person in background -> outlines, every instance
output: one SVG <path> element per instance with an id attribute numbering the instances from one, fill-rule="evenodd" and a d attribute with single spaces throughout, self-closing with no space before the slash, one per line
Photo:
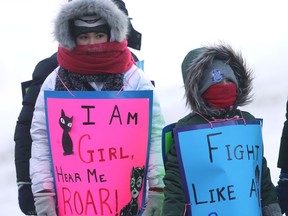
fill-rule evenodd
<path id="1" fill-rule="evenodd" d="M 49 57 L 42 60 L 36 65 L 32 75 L 32 81 L 28 91 L 23 98 L 22 104 L 22 108 L 19 114 L 14 133 L 14 143 L 15 141 L 14 155 L 16 172 L 16 176 L 18 188 L 18 203 L 21 211 L 26 215 L 36 215 L 33 195 L 31 189 L 31 180 L 29 174 L 29 161 L 31 157 L 31 149 L 32 141 L 30 133 L 31 124 L 34 108 L 35 103 L 42 84 L 46 78 L 58 65 L 57 57 L 57 53 L 55 53 Z M 131 22 L 132 18 L 129 18 L 128 22 L 129 28 L 129 34 L 127 39 L 128 43 L 128 47 L 136 50 L 140 50 L 141 46 L 142 34 L 135 30 Z M 112 0 L 118 7 L 122 11 L 129 17 L 128 11 L 125 4 L 122 0 Z M 132 52 L 131 52 L 135 62 L 139 61 L 137 56 Z"/>
<path id="2" fill-rule="evenodd" d="M 256 119 L 249 113 L 238 109 L 238 106 L 242 106 L 247 104 L 251 101 L 252 78 L 251 76 L 252 72 L 246 66 L 241 54 L 236 53 L 228 44 L 223 44 L 207 46 L 190 51 L 183 60 L 182 67 L 182 71 L 187 105 L 191 107 L 191 113 L 178 121 L 175 127 L 181 127 L 199 124 L 212 123 L 219 120 L 243 118 L 246 120 L 251 120 Z M 164 177 L 164 194 L 163 215 L 167 216 L 184 215 L 185 209 L 191 207 L 186 203 L 180 172 L 175 145 L 174 142 L 166 156 L 165 169 L 166 173 Z M 271 181 L 270 172 L 265 158 L 263 156 L 261 193 L 262 211 L 262 216 L 282 216 L 278 202 L 275 188 Z"/>
<path id="3" fill-rule="evenodd" d="M 127 46 L 127 42 L 126 38 L 128 34 L 129 24 L 128 16 L 120 10 L 114 2 L 110 0 L 74 0 L 62 6 L 55 22 L 55 37 L 59 44 L 57 56 L 59 67 L 46 78 L 42 86 L 36 102 L 32 120 L 31 129 L 32 144 L 30 164 L 30 175 L 32 182 L 32 190 L 34 198 L 37 215 L 45 215 L 52 216 L 56 215 L 55 195 L 55 191 L 52 172 L 51 158 L 47 135 L 44 102 L 44 90 L 68 91 L 86 91 L 149 90 L 153 90 L 153 112 L 151 134 L 151 145 L 149 156 L 148 175 L 147 173 L 149 191 L 148 192 L 148 201 L 143 215 L 161 215 L 163 199 L 163 182 L 164 170 L 162 158 L 161 141 L 162 129 L 164 125 L 164 120 L 159 102 L 153 86 L 151 82 L 141 69 L 137 67 L 130 51 Z"/>
<path id="4" fill-rule="evenodd" d="M 14 134 L 15 148 L 15 158 L 16 174 L 18 189 L 18 203 L 21 211 L 26 215 L 36 215 L 33 195 L 31 189 L 31 180 L 29 174 L 29 162 L 31 155 L 31 147 L 32 141 L 30 133 L 31 124 L 34 108 L 35 102 L 37 98 L 41 85 L 45 79 L 58 65 L 57 59 L 57 55 L 53 53 L 53 55 L 47 58 L 40 61 L 36 66 L 32 75 L 32 83 L 29 88 L 28 92 L 24 96 L 22 106 L 16 125 Z"/>
<path id="5" fill-rule="evenodd" d="M 283 214 L 285 213 L 286 216 L 288 216 L 288 101 L 287 99 L 286 106 L 286 120 L 285 120 L 282 132 L 280 143 L 279 153 L 277 165 L 281 170 L 280 169 L 280 174 L 278 184 L 276 187 L 276 189 L 279 201 L 280 206 Z"/>

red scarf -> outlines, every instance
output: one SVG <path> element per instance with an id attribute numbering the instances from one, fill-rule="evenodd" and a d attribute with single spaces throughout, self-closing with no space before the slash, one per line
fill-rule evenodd
<path id="1" fill-rule="evenodd" d="M 236 84 L 232 83 L 230 84 L 216 84 L 211 86 L 202 94 L 202 98 L 208 102 L 212 107 L 219 109 L 227 109 L 229 108 L 235 103 L 237 94 L 237 89 Z"/>
<path id="2" fill-rule="evenodd" d="M 135 63 L 130 51 L 127 46 L 127 40 L 122 42 L 109 42 L 97 44 L 89 45 L 77 45 L 73 50 L 69 50 L 60 46 L 59 45 L 58 50 L 57 59 L 61 67 L 69 71 L 81 74 L 92 75 L 96 75 L 102 73 L 121 74 L 125 72 L 131 68 L 132 64 Z"/>

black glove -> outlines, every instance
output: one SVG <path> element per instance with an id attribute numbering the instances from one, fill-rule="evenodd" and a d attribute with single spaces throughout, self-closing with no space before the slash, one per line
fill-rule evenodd
<path id="1" fill-rule="evenodd" d="M 286 173 L 281 173 L 279 179 L 277 187 L 276 185 L 276 190 L 279 201 L 280 206 L 283 214 L 285 213 L 286 216 L 288 216 L 288 174 Z"/>
<path id="2" fill-rule="evenodd" d="M 23 184 L 19 183 L 18 186 L 18 200 L 21 211 L 26 215 L 36 215 L 36 212 L 34 204 L 34 200 L 31 188 L 31 184 L 29 183 L 25 183 Z"/>

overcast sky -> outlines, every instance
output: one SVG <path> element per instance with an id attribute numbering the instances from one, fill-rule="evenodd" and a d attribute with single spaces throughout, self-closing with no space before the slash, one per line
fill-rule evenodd
<path id="1" fill-rule="evenodd" d="M 241 108 L 250 112 L 256 116 L 264 119 L 263 133 L 264 143 L 264 149 L 271 171 L 273 182 L 277 182 L 279 171 L 276 166 L 280 137 L 284 119 L 288 88 L 287 82 L 288 74 L 288 32 L 287 23 L 288 17 L 286 1 L 260 1 L 203 0 L 199 1 L 185 0 L 174 1 L 160 0 L 125 0 L 134 28 L 143 34 L 142 47 L 140 52 L 134 51 L 140 59 L 145 61 L 145 71 L 155 82 L 167 124 L 176 121 L 185 115 L 189 110 L 185 108 L 184 94 L 181 73 L 181 63 L 187 52 L 202 45 L 217 43 L 221 41 L 228 43 L 237 50 L 241 50 L 248 64 L 254 71 L 254 100 L 251 105 Z M 10 215 L 19 215 L 17 201 L 17 193 L 14 163 L 14 145 L 13 136 L 15 124 L 21 107 L 21 90 L 20 83 L 30 79 L 34 68 L 38 62 L 54 53 L 57 49 L 57 45 L 52 36 L 53 22 L 60 5 L 67 1 L 61 0 L 26 0 L 28 1 L 18 0 L 11 1 L 5 0 L 0 3 L 1 42 L 0 59 L 1 87 L 0 85 L 1 103 L 0 113 L 1 117 L 1 130 L 0 137 L 1 143 L 0 154 L 2 177 L 0 181 L 0 209 Z"/>

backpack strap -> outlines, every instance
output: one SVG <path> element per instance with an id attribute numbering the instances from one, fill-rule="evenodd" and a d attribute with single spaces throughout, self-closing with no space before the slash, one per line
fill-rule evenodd
<path id="1" fill-rule="evenodd" d="M 171 146 L 174 142 L 173 130 L 175 127 L 176 123 L 173 123 L 166 126 L 162 129 L 162 157 L 164 166 L 165 168 L 166 156 L 167 152 L 170 150 Z"/>

